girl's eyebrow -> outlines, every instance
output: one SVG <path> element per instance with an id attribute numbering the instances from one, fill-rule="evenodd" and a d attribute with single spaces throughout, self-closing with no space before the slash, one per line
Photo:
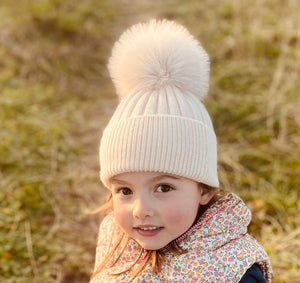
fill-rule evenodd
<path id="1" fill-rule="evenodd" d="M 169 175 L 165 174 L 163 175 L 159 175 L 155 177 L 154 176 L 151 180 L 152 182 L 156 182 L 160 181 L 164 179 L 170 179 L 179 180 L 180 178 L 173 175 Z"/>
<path id="2" fill-rule="evenodd" d="M 159 175 L 154 177 L 150 179 L 147 183 L 153 183 L 158 182 L 164 179 L 169 179 L 180 180 L 180 178 L 173 175 L 163 174 L 164 175 Z M 130 185 L 130 183 L 123 180 L 122 180 L 115 178 L 111 178 L 110 181 L 110 183 L 118 184 L 123 185 Z"/>
<path id="3" fill-rule="evenodd" d="M 114 178 L 111 178 L 110 181 L 110 183 L 115 183 L 123 185 L 129 185 L 129 183 L 125 181 Z"/>

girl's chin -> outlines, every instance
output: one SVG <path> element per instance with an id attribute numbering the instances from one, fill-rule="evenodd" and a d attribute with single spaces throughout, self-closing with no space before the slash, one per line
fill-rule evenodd
<path id="1" fill-rule="evenodd" d="M 163 248 L 167 245 L 159 245 L 156 243 L 151 243 L 151 244 L 143 242 L 137 241 L 139 245 L 143 248 L 147 250 L 158 250 Z"/>

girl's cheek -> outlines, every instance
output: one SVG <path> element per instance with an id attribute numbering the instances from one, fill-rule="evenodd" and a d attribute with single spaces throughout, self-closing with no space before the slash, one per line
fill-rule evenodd
<path id="1" fill-rule="evenodd" d="M 125 209 L 124 211 L 123 209 L 117 206 L 116 210 L 114 207 L 114 216 L 118 224 L 124 229 L 125 229 L 126 225 L 126 218 L 128 221 L 128 216 Z"/>
<path id="2" fill-rule="evenodd" d="M 190 206 L 180 206 L 177 204 L 170 204 L 172 205 L 165 206 L 163 212 L 167 218 L 167 220 L 171 223 L 180 223 L 189 221 L 189 220 L 195 216 L 193 216 L 196 212 L 194 213 L 191 208 L 187 208 Z"/>
<path id="3" fill-rule="evenodd" d="M 163 216 L 164 214 L 168 221 L 169 221 L 173 223 L 180 222 L 185 218 L 186 214 L 182 208 L 180 207 L 175 203 L 169 203 L 171 204 L 164 205 L 164 206 L 161 211 L 161 213 Z"/>

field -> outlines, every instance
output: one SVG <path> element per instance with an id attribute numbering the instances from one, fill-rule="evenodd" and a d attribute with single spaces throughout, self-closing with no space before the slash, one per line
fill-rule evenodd
<path id="1" fill-rule="evenodd" d="M 117 103 L 116 94 L 107 72 L 106 65 L 113 43 L 124 29 L 134 23 L 152 18 L 167 18 L 185 25 L 201 42 L 211 57 L 211 75 L 210 92 L 205 104 L 213 120 L 219 144 L 219 167 L 221 186 L 227 190 L 235 192 L 243 198 L 253 213 L 253 219 L 249 230 L 263 244 L 270 256 L 274 271 L 274 282 L 300 282 L 300 196 L 299 192 L 300 176 L 300 92 L 300 22 L 299 18 L 300 2 L 296 0 L 246 0 L 242 1 L 226 0 L 149 1 L 105 0 L 40 0 L 14 1 L 2 0 L 0 4 L 0 282 L 9 283 L 38 282 L 87 282 L 93 268 L 97 231 L 102 215 L 89 213 L 101 205 L 106 193 L 99 180 L 98 149 L 101 133 Z"/>

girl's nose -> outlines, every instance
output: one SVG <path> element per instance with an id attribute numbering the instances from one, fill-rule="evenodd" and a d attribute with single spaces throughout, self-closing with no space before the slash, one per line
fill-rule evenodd
<path id="1" fill-rule="evenodd" d="M 153 209 L 150 204 L 149 201 L 141 199 L 136 199 L 133 205 L 133 216 L 136 218 L 142 219 L 146 217 L 150 217 L 153 216 L 154 212 Z"/>

